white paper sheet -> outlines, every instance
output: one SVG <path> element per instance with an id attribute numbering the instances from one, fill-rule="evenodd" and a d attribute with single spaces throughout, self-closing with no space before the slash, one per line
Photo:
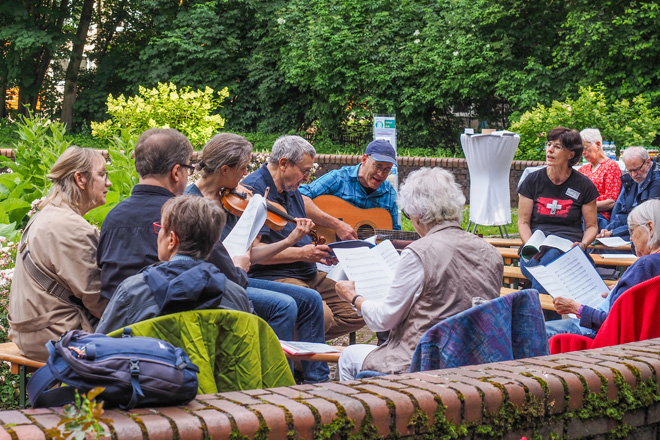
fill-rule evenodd
<path id="1" fill-rule="evenodd" d="M 356 292 L 361 295 L 366 299 L 375 300 L 379 300 L 385 297 L 391 286 L 394 273 L 399 258 L 398 254 L 390 242 L 387 240 L 382 242 L 374 248 L 370 249 L 364 247 L 349 249 L 335 249 L 335 252 L 342 268 L 348 279 L 355 282 Z M 391 254 L 392 249 L 396 255 L 396 257 Z"/>
<path id="2" fill-rule="evenodd" d="M 245 254 L 257 236 L 265 222 L 267 214 L 266 198 L 256 193 L 250 200 L 245 210 L 232 230 L 227 237 L 222 241 L 231 258 Z"/>
<path id="3" fill-rule="evenodd" d="M 630 244 L 630 242 L 624 240 L 620 237 L 605 237 L 601 238 L 597 238 L 596 241 L 608 247 L 618 247 L 625 246 Z"/>
<path id="4" fill-rule="evenodd" d="M 596 308 L 602 300 L 601 293 L 610 291 L 605 284 L 582 250 L 576 246 L 546 266 L 528 267 L 529 271 L 539 282 L 553 298 L 561 296 L 572 299 L 583 305 L 587 305 Z"/>

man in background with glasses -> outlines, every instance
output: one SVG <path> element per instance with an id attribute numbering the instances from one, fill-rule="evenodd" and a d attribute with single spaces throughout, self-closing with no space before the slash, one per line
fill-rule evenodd
<path id="1" fill-rule="evenodd" d="M 396 203 L 396 192 L 392 185 L 386 180 L 393 166 L 397 165 L 397 157 L 393 146 L 387 140 L 375 140 L 368 144 L 359 164 L 331 171 L 316 179 L 308 185 L 302 185 L 300 189 L 308 216 L 318 225 L 327 227 L 336 231 L 338 238 L 344 240 L 357 238 L 356 233 L 351 226 L 325 213 L 311 200 L 322 195 L 332 195 L 342 199 L 360 209 L 383 208 L 389 212 L 392 218 L 392 229 L 397 230 L 401 229 L 398 216 L 398 209 Z M 389 229 L 383 227 L 379 229 Z"/>
<path id="2" fill-rule="evenodd" d="M 627 221 L 628 214 L 637 206 L 648 200 L 660 198 L 660 165 L 650 158 L 647 150 L 642 147 L 629 147 L 623 153 L 621 157 L 626 167 L 627 173 L 621 177 L 621 191 L 612 212 L 610 222 L 607 227 L 601 230 L 598 237 L 618 236 L 625 240 L 630 239 Z"/>

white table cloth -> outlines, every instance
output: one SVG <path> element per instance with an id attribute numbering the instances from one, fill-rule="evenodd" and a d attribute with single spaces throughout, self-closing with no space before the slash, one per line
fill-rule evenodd
<path id="1" fill-rule="evenodd" d="M 467 162 L 470 176 L 470 222 L 480 225 L 493 226 L 508 225 L 511 221 L 509 175 L 512 162 L 520 140 L 520 136 L 514 133 L 506 131 L 498 131 L 488 135 L 481 134 L 471 135 L 461 134 L 461 142 Z"/>

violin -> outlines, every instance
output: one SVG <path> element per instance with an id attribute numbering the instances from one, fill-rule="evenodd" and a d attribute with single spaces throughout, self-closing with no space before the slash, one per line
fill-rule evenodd
<path id="1" fill-rule="evenodd" d="M 221 201 L 226 210 L 232 214 L 240 217 L 245 210 L 250 200 L 253 196 L 253 191 L 240 184 L 234 189 L 225 188 L 222 192 L 221 197 Z M 283 206 L 277 203 L 266 200 L 267 214 L 265 225 L 276 231 L 280 231 L 289 223 L 297 224 L 295 218 L 288 214 Z M 314 245 L 326 243 L 325 237 L 319 236 L 316 230 L 312 229 L 308 234 L 312 238 Z"/>

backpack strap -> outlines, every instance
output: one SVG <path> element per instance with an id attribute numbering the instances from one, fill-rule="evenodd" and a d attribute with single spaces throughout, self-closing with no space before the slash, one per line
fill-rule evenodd
<path id="1" fill-rule="evenodd" d="M 62 386 L 49 390 L 54 384 L 61 383 L 54 375 L 49 364 L 47 364 L 33 373 L 27 387 L 27 393 L 31 404 L 33 408 L 44 407 L 62 406 L 75 401 L 75 395 L 76 387 Z"/>
<path id="2" fill-rule="evenodd" d="M 72 306 L 79 308 L 83 306 L 82 301 L 78 298 L 68 289 L 51 277 L 38 267 L 32 258 L 28 246 L 28 231 L 33 221 L 30 222 L 23 233 L 19 246 L 19 251 L 23 260 L 26 270 L 31 276 L 45 291 Z"/>

